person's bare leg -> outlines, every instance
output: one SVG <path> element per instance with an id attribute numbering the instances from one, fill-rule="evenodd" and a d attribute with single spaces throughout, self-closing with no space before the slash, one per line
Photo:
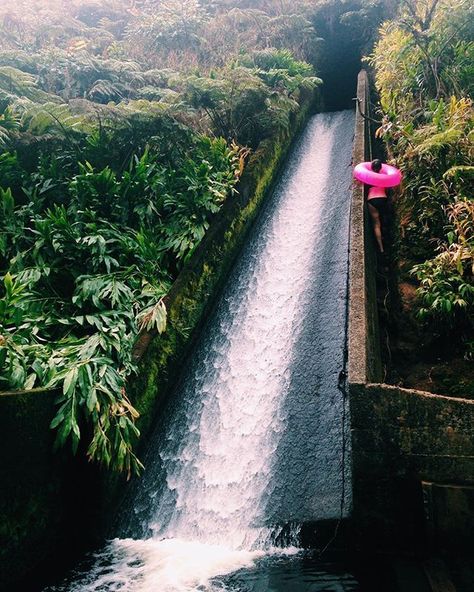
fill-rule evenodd
<path id="1" fill-rule="evenodd" d="M 381 227 L 381 222 L 379 213 L 377 209 L 368 202 L 368 209 L 372 220 L 374 233 L 380 252 L 383 253 L 384 251 L 382 236 Z"/>

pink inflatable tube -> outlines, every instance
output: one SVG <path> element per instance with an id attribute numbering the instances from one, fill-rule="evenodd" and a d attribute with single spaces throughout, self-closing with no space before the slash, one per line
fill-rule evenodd
<path id="1" fill-rule="evenodd" d="M 371 162 L 361 162 L 354 169 L 353 174 L 356 179 L 368 185 L 385 188 L 397 186 L 401 183 L 402 177 L 401 171 L 395 167 L 386 164 L 382 164 L 381 172 L 377 173 L 372 170 L 371 166 Z"/>

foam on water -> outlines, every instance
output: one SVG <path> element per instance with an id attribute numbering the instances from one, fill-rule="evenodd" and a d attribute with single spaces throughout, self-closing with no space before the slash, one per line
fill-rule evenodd
<path id="1" fill-rule="evenodd" d="M 225 547 L 175 539 L 155 540 L 114 539 L 103 549 L 92 556 L 93 565 L 87 570 L 78 571 L 70 582 L 60 588 L 73 592 L 195 592 L 212 592 L 216 589 L 211 581 L 218 576 L 253 567 L 256 561 L 265 556 L 297 555 L 299 549 L 269 549 L 265 551 L 240 551 Z M 219 585 L 219 590 L 224 589 Z"/>

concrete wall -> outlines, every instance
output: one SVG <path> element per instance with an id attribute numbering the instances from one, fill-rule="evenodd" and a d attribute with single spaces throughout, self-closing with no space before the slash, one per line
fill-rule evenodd
<path id="1" fill-rule="evenodd" d="M 359 545 L 380 549 L 421 553 L 427 551 L 427 546 L 438 547 L 457 545 L 464 546 L 469 543 L 474 531 L 473 513 L 474 459 L 474 400 L 457 399 L 380 384 L 351 385 L 350 401 L 353 465 L 354 521 Z"/>
<path id="2" fill-rule="evenodd" d="M 0 394 L 0 590 L 27 589 L 31 579 L 33 590 L 41 579 L 41 569 L 49 570 L 47 563 L 50 559 L 57 570 L 76 552 L 91 542 L 93 536 L 103 531 L 125 486 L 124 477 L 102 473 L 95 467 L 88 464 L 80 452 L 74 459 L 67 449 L 53 453 L 53 432 L 48 428 L 55 411 L 54 393 L 40 390 Z M 316 106 L 319 92 L 307 92 L 301 97 L 299 113 L 293 115 L 289 131 L 271 140 L 264 141 L 250 159 L 240 182 L 238 195 L 230 197 L 212 223 L 208 232 L 189 263 L 176 280 L 167 299 L 168 329 L 162 336 L 143 334 L 135 353 L 140 362 L 139 375 L 129 386 L 129 395 L 140 413 L 139 426 L 144 442 L 153 424 L 153 420 L 179 371 L 180 364 L 199 331 L 200 325 L 209 310 L 237 255 L 249 229 L 273 183 L 292 143 Z"/>
<path id="3" fill-rule="evenodd" d="M 364 185 L 354 180 L 352 195 L 351 210 L 350 258 L 350 278 L 349 343 L 348 376 L 351 383 L 381 380 L 381 362 L 375 280 L 376 260 L 373 238 L 365 202 Z M 353 156 L 353 165 L 369 159 L 369 144 L 368 139 L 369 125 L 358 108 L 356 115 Z M 363 114 L 369 114 L 369 83 L 366 71 L 362 70 L 358 76 L 357 94 Z"/>
<path id="4" fill-rule="evenodd" d="M 4 590 L 27 590 L 27 583 L 14 585 L 32 569 L 35 573 L 35 581 L 42 581 L 42 565 L 46 563 L 53 550 L 60 564 L 63 550 L 67 548 L 71 554 L 81 547 L 80 530 L 93 522 L 90 510 L 94 508 L 94 495 L 93 479 L 84 457 L 73 458 L 68 449 L 53 455 L 54 434 L 49 428 L 55 407 L 55 392 L 36 390 L 20 394 L 0 394 L 0 589 Z"/>
<path id="5" fill-rule="evenodd" d="M 362 550 L 391 551 L 423 554 L 430 550 L 464 548 L 471 543 L 474 526 L 474 401 L 447 397 L 375 383 L 380 380 L 381 371 L 375 279 L 376 265 L 373 240 L 364 202 L 363 188 L 356 183 L 353 192 L 351 219 L 349 338 L 348 374 L 351 426 L 353 505 L 352 522 L 356 545 Z M 368 159 L 369 122 L 357 114 L 353 164 Z M 364 112 L 368 113 L 369 86 L 366 73 L 361 71 L 358 81 L 358 95 Z"/>
<path id="6" fill-rule="evenodd" d="M 141 359 L 139 377 L 131 386 L 131 397 L 142 416 L 139 425 L 142 434 L 146 434 L 164 395 L 168 390 L 169 378 L 176 375 L 183 357 L 199 333 L 201 323 L 214 303 L 215 298 L 226 279 L 265 197 L 268 193 L 293 142 L 306 122 L 309 114 L 315 106 L 316 97 L 313 93 L 306 97 L 299 112 L 293 117 L 291 132 L 271 140 L 265 140 L 251 157 L 238 186 L 238 195 L 228 199 L 214 221 L 186 268 L 182 271 L 172 287 L 167 299 L 168 323 L 166 332 L 160 336 L 152 335 L 144 336 L 144 345 L 137 352 Z"/>

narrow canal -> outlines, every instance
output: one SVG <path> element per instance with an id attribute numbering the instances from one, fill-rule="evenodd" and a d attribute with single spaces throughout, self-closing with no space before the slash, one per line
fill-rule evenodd
<path id="1" fill-rule="evenodd" d="M 274 193 L 264 208 L 188 363 L 149 444 L 144 477 L 134 484 L 118 518 L 114 540 L 85 560 L 67 580 L 46 590 L 51 591 L 191 592 L 292 590 L 304 592 L 360 590 L 356 581 L 341 568 L 312 562 L 299 548 L 298 528 L 304 523 L 346 516 L 351 505 L 346 403 L 337 383 L 344 359 L 351 167 L 354 116 L 351 111 L 315 115 L 292 152 Z"/>

